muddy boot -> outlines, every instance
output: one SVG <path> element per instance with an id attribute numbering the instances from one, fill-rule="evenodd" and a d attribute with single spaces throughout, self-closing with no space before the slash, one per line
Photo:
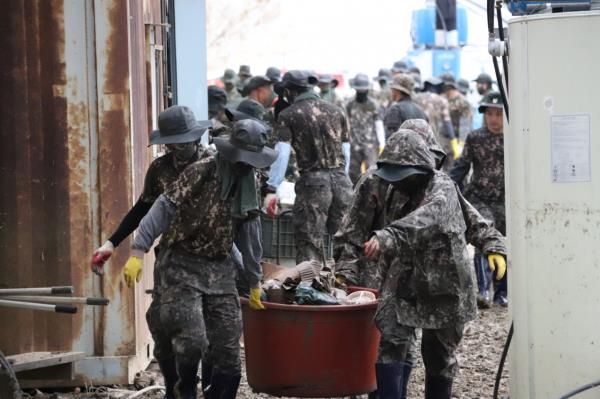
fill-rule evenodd
<path id="1" fill-rule="evenodd" d="M 165 394 L 164 399 L 175 399 L 174 388 L 178 378 L 176 367 L 175 358 L 171 356 L 171 358 L 160 360 L 162 361 L 157 360 L 160 370 L 163 375 L 165 388 Z"/>
<path id="2" fill-rule="evenodd" d="M 208 390 L 210 399 L 235 399 L 237 394 L 238 389 L 241 377 L 240 375 L 229 375 L 225 374 L 213 373 L 213 374 L 210 386 Z"/>
<path id="3" fill-rule="evenodd" d="M 426 374 L 425 383 L 425 399 L 452 399 L 452 391 L 453 379 L 440 376 L 433 376 Z"/>
<path id="4" fill-rule="evenodd" d="M 407 389 L 411 372 L 412 372 L 412 368 L 409 364 L 405 364 L 403 368 L 403 375 L 401 387 L 401 392 L 399 398 L 402 399 L 406 399 L 407 397 Z"/>
<path id="5" fill-rule="evenodd" d="M 198 380 L 197 376 L 198 370 L 198 362 L 192 362 L 179 362 L 177 369 L 179 375 L 179 379 L 175 387 L 175 392 L 180 394 L 176 399 L 197 399 L 197 388 Z"/>
<path id="6" fill-rule="evenodd" d="M 201 366 L 201 385 L 203 394 L 205 399 L 210 399 L 209 390 L 211 382 L 213 369 L 212 364 L 207 361 L 202 361 Z"/>
<path id="7" fill-rule="evenodd" d="M 393 363 L 376 363 L 377 394 L 379 399 L 397 399 L 400 397 L 403 384 L 403 370 L 406 363 L 400 362 Z"/>

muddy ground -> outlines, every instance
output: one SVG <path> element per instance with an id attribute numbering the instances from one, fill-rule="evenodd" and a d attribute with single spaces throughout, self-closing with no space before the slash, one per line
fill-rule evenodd
<path id="1" fill-rule="evenodd" d="M 479 318 L 475 321 L 468 324 L 458 354 L 460 369 L 454 384 L 454 397 L 462 399 L 492 398 L 497 367 L 506 337 L 509 323 L 506 308 L 494 307 L 492 309 L 480 311 Z M 113 387 L 83 387 L 77 394 L 72 389 L 68 392 L 28 391 L 26 397 L 33 397 L 37 399 L 126 399 L 135 393 L 135 387 Z M 409 398 L 422 398 L 424 394 L 424 370 L 421 360 L 413 372 L 409 387 Z M 155 365 L 151 365 L 148 371 L 143 374 L 138 381 L 141 386 L 146 386 L 156 382 L 162 382 L 159 373 L 155 371 Z M 273 398 L 268 395 L 254 393 L 243 378 L 238 395 L 238 399 L 263 398 Z M 505 367 L 500 392 L 500 397 L 506 397 L 508 391 L 507 372 Z M 162 399 L 160 392 L 150 392 L 139 397 L 145 399 Z"/>

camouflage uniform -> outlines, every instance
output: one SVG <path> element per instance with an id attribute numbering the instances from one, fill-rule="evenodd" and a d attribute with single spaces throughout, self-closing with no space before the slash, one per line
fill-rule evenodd
<path id="1" fill-rule="evenodd" d="M 405 97 L 405 98 L 392 104 L 386 111 L 384 119 L 384 126 L 386 130 L 386 134 L 388 137 L 399 129 L 401 124 L 406 121 L 412 119 L 420 119 L 427 120 L 427 117 L 423 110 L 414 102 L 413 102 L 411 97 Z"/>
<path id="2" fill-rule="evenodd" d="M 379 350 L 379 363 L 405 362 L 411 348 L 414 344 L 415 328 L 423 328 L 422 353 L 426 369 L 426 381 L 443 380 L 451 383 L 457 367 L 455 351 L 461 339 L 464 324 L 475 318 L 477 313 L 467 248 L 467 241 L 478 247 L 486 254 L 494 253 L 506 254 L 503 237 L 459 193 L 453 181 L 445 173 L 434 171 L 435 161 L 423 140 L 414 140 L 415 134 L 405 134 L 402 138 L 390 142 L 381 158 L 383 162 L 409 166 L 418 166 L 432 170 L 432 176 L 426 186 L 417 192 L 402 194 L 403 201 L 391 201 L 392 210 L 385 213 L 392 215 L 395 219 L 386 223 L 386 227 L 375 232 L 381 247 L 380 261 L 383 277 L 380 300 L 375 320 L 382 335 Z M 408 131 L 401 130 L 398 135 Z"/>
<path id="3" fill-rule="evenodd" d="M 227 106 L 235 108 L 243 99 L 236 86 L 234 84 L 234 86 L 231 91 L 227 91 Z"/>
<path id="4" fill-rule="evenodd" d="M 327 230 L 331 235 L 336 232 L 350 201 L 352 184 L 344 171 L 345 162 L 342 152 L 342 143 L 349 141 L 347 120 L 342 109 L 318 98 L 314 92 L 310 91 L 297 97 L 293 104 L 280 113 L 275 128 L 279 141 L 290 142 L 296 153 L 300 177 L 295 185 L 296 197 L 293 209 L 294 217 L 294 229 L 297 251 L 296 259 L 298 263 L 311 259 L 321 259 L 323 235 Z"/>
<path id="5" fill-rule="evenodd" d="M 468 134 L 471 130 L 472 120 L 472 109 L 470 104 L 463 95 L 459 95 L 451 99 L 448 99 L 449 110 L 455 134 L 458 139 L 459 140 L 464 142 Z"/>
<path id="6" fill-rule="evenodd" d="M 423 92 L 416 95 L 414 101 L 424 110 L 428 117 L 429 122 L 433 129 L 439 142 L 444 150 L 448 154 L 452 154 L 452 148 L 450 142 L 451 138 L 445 128 L 445 124 L 452 123 L 452 122 L 448 100 L 440 95 L 429 92 Z M 447 159 L 444 166 L 444 171 L 449 171 L 452 165 L 452 159 Z"/>
<path id="7" fill-rule="evenodd" d="M 321 93 L 321 99 L 325 101 L 334 104 L 343 109 L 344 109 L 344 103 L 342 99 L 337 95 L 335 88 L 332 88 L 328 90 Z"/>
<path id="8" fill-rule="evenodd" d="M 188 166 L 174 183 L 165 191 L 164 196 L 177 207 L 167 230 L 163 233 L 160 243 L 162 249 L 154 274 L 155 284 L 152 303 L 146 315 L 149 327 L 155 342 L 155 356 L 159 362 L 166 363 L 173 358 L 177 358 L 177 364 L 198 364 L 200 358 L 209 356 L 214 372 L 238 376 L 241 372 L 239 341 L 241 333 L 240 307 L 235 285 L 236 269 L 230 255 L 234 233 L 232 223 L 230 202 L 221 199 L 221 182 L 216 170 L 215 156 L 206 151 L 198 161 Z"/>
<path id="9" fill-rule="evenodd" d="M 377 103 L 378 109 L 380 113 L 380 118 L 383 119 L 386 111 L 392 103 L 391 98 L 392 98 L 391 89 L 389 86 L 385 86 L 384 88 L 378 91 L 373 91 L 372 96 L 376 103 Z"/>
<path id="10" fill-rule="evenodd" d="M 375 122 L 380 119 L 378 112 L 376 103 L 368 98 L 366 103 L 359 103 L 354 99 L 346 105 L 346 112 L 350 126 L 351 148 L 350 169 L 349 173 L 353 184 L 358 180 L 361 174 L 361 164 L 364 162 L 367 169 L 375 164 L 378 154 L 378 143 L 375 130 Z"/>

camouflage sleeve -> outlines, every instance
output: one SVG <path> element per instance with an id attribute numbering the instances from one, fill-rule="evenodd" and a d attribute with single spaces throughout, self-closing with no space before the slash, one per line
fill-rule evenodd
<path id="1" fill-rule="evenodd" d="M 364 175 L 357 184 L 353 197 L 352 203 L 348 212 L 344 217 L 340 228 L 334 237 L 334 257 L 336 261 L 336 275 L 340 275 L 346 278 L 351 284 L 359 284 L 360 268 L 366 266 L 365 262 L 361 261 L 364 241 L 367 241 L 372 233 L 373 224 L 376 219 L 377 209 L 377 200 L 373 195 L 373 188 L 370 180 Z"/>
<path id="2" fill-rule="evenodd" d="M 286 114 L 280 114 L 273 128 L 274 133 L 274 137 L 276 137 L 277 141 L 286 142 L 291 142 L 293 134 L 291 129 L 288 124 Z"/>
<path id="3" fill-rule="evenodd" d="M 200 191 L 205 177 L 207 174 L 207 164 L 201 160 L 193 163 L 186 167 L 175 182 L 168 186 L 164 193 L 165 197 L 177 206 L 181 205 L 183 203 L 189 198 Z"/>
<path id="4" fill-rule="evenodd" d="M 507 254 L 504 238 L 499 231 L 492 227 L 492 223 L 486 219 L 482 217 L 480 213 L 465 199 L 457 188 L 456 191 L 462 210 L 465 222 L 467 228 L 466 233 L 466 237 L 467 241 L 479 249 L 486 255 L 493 253 L 505 255 Z"/>

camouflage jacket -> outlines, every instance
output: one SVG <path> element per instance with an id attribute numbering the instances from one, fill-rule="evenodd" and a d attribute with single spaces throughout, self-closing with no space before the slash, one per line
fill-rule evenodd
<path id="1" fill-rule="evenodd" d="M 391 104 L 391 90 L 387 85 L 384 89 L 377 91 L 372 91 L 372 97 L 375 101 L 377 105 L 380 114 L 380 118 L 383 119 L 386 110 Z"/>
<path id="2" fill-rule="evenodd" d="M 373 100 L 369 98 L 366 103 L 359 103 L 354 99 L 349 102 L 346 107 L 346 112 L 350 128 L 350 134 L 352 146 L 356 148 L 370 147 L 377 148 L 378 144 L 375 128 L 375 122 L 380 119 L 376 104 Z"/>
<path id="3" fill-rule="evenodd" d="M 438 141 L 442 143 L 442 139 L 446 134 L 444 131 L 444 122 L 451 122 L 448 101 L 443 97 L 437 94 L 429 92 L 424 92 L 415 94 L 413 97 L 414 102 L 421 107 L 427 116 L 429 123 L 433 129 Z"/>
<path id="4" fill-rule="evenodd" d="M 294 103 L 279 114 L 274 130 L 280 141 L 290 141 L 296 154 L 298 167 L 302 171 L 339 168 L 345 166 L 345 161 L 342 151 L 342 142 L 349 142 L 349 136 L 347 120 L 342 109 L 328 102 L 312 97 L 309 92 L 306 98 L 297 99 Z"/>
<path id="5" fill-rule="evenodd" d="M 464 141 L 471 130 L 472 120 L 472 109 L 470 104 L 463 95 L 459 95 L 452 99 L 448 99 L 448 103 L 450 115 L 455 133 L 456 136 L 459 140 Z"/>
<path id="6" fill-rule="evenodd" d="M 221 199 L 221 180 L 217 172 L 217 165 L 214 155 L 206 151 L 197 162 L 193 163 L 186 168 L 172 185 L 168 187 L 164 194 L 177 208 L 176 212 L 167 231 L 162 234 L 161 245 L 180 248 L 187 252 L 211 259 L 223 258 L 229 254 L 233 244 L 233 231 L 230 201 Z"/>
<path id="7" fill-rule="evenodd" d="M 504 152 L 503 139 L 503 134 L 494 134 L 490 132 L 484 127 L 470 133 L 467 137 L 461 157 L 455 163 L 450 175 L 455 182 L 461 187 L 465 178 L 468 174 L 472 166 L 473 172 L 470 182 L 464 190 L 465 197 L 471 201 L 496 202 L 504 204 L 505 200 Z"/>
<path id="8" fill-rule="evenodd" d="M 445 173 L 436 171 L 424 191 L 413 197 L 417 201 L 409 200 L 403 208 L 400 217 L 390 223 L 384 228 L 375 232 L 381 246 L 380 266 L 383 277 L 380 302 L 376 317 L 377 324 L 401 320 L 403 325 L 431 329 L 439 329 L 473 320 L 477 313 L 470 258 L 467 249 L 467 242 L 476 246 L 486 255 L 492 253 L 506 254 L 504 239 L 461 195 L 452 180 Z"/>

